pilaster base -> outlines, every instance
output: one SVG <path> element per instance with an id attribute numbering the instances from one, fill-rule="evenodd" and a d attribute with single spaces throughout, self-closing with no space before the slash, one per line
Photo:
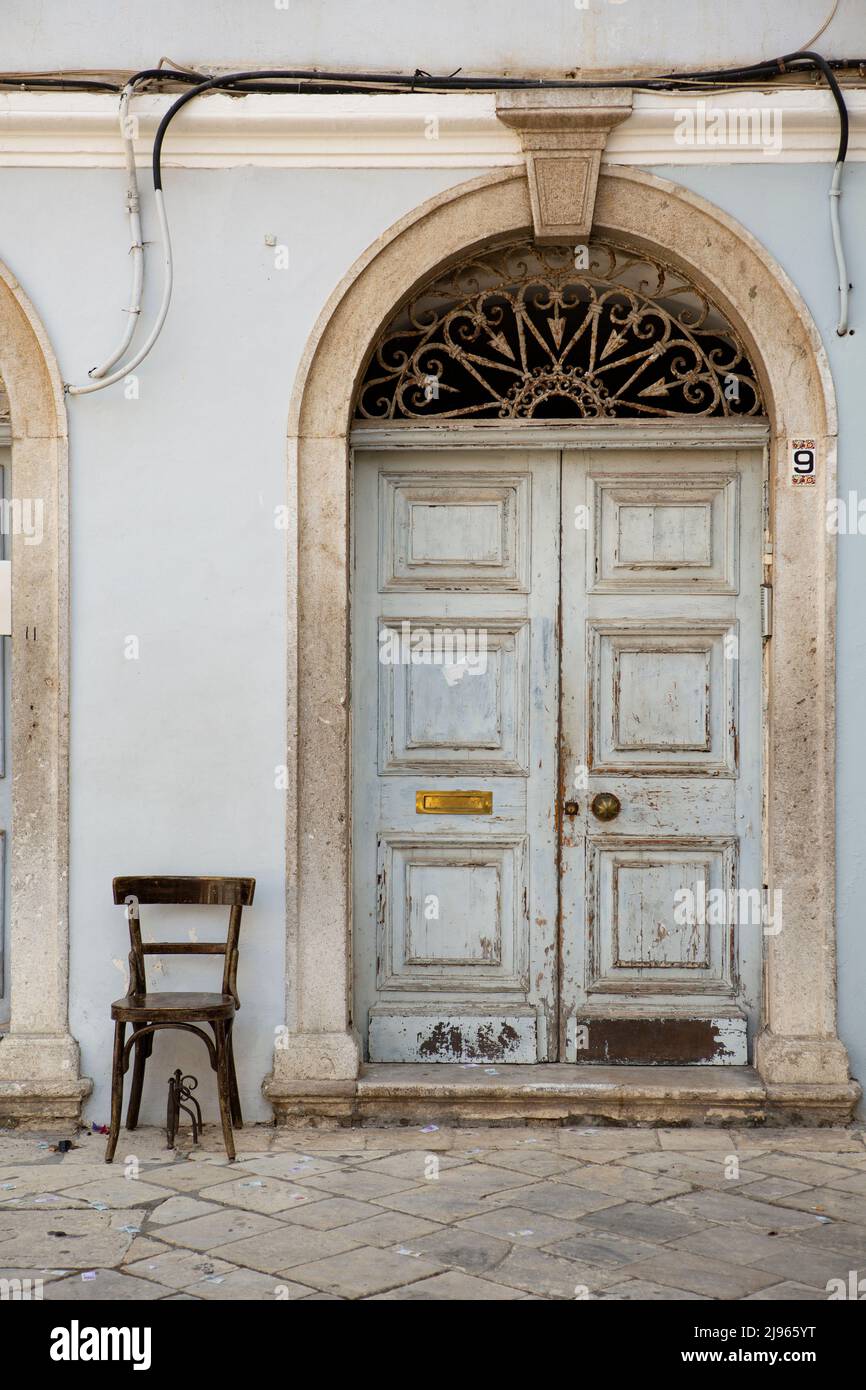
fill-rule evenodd
<path id="1" fill-rule="evenodd" d="M 263 1094 L 276 1107 L 284 1094 L 293 1094 L 299 1082 L 354 1083 L 360 1069 L 360 1052 L 357 1041 L 352 1033 L 347 1031 L 328 1033 L 287 1033 L 280 1035 L 274 1054 L 273 1072 L 263 1081 Z"/>
<path id="2" fill-rule="evenodd" d="M 755 1041 L 755 1067 L 768 1088 L 776 1086 L 843 1087 L 849 1083 L 850 1074 L 848 1054 L 844 1044 L 837 1038 L 824 1039 L 776 1034 L 767 1029 L 760 1033 Z"/>
<path id="3" fill-rule="evenodd" d="M 36 1128 L 68 1127 L 80 1120 L 82 1104 L 92 1089 L 92 1080 L 80 1076 L 79 1048 L 75 1039 L 68 1035 L 7 1034 L 0 1039 L 0 1123 Z"/>

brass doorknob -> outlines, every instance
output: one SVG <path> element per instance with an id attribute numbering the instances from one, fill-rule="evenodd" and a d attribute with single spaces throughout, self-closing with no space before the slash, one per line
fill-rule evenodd
<path id="1" fill-rule="evenodd" d="M 621 809 L 621 802 L 615 794 L 610 792 L 601 792 L 594 797 L 591 803 L 591 809 L 594 816 L 601 821 L 611 821 L 617 817 Z"/>

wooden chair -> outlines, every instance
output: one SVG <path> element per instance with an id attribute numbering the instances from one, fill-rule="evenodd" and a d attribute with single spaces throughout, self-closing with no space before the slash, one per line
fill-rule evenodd
<path id="1" fill-rule="evenodd" d="M 236 984 L 242 908 L 253 904 L 255 878 L 167 877 L 120 877 L 113 879 L 114 903 L 127 905 L 130 939 L 128 995 L 111 1004 L 111 1017 L 115 1021 L 110 1130 L 105 1162 L 112 1163 L 120 1131 L 124 1078 L 129 1066 L 131 1050 L 135 1049 L 133 1076 L 127 1114 L 127 1130 L 134 1130 L 137 1126 L 146 1062 L 152 1051 L 154 1032 L 168 1027 L 193 1032 L 205 1042 L 212 1067 L 216 1074 L 223 1135 L 229 1161 L 236 1159 L 232 1129 L 243 1124 L 235 1069 L 232 1036 L 235 1013 L 240 1006 Z M 231 908 L 226 942 L 142 942 L 138 904 L 224 905 Z M 145 956 L 156 954 L 224 955 L 222 993 L 147 992 Z M 207 1024 L 213 1031 L 213 1041 L 200 1025 Z M 132 1024 L 132 1036 L 125 1042 L 127 1023 Z"/>

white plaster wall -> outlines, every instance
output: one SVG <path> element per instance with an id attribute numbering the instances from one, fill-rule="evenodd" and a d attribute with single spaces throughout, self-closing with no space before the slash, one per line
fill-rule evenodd
<path id="1" fill-rule="evenodd" d="M 284 497 L 286 412 L 295 366 L 318 309 L 355 256 L 400 215 L 463 175 L 463 171 L 237 170 L 170 172 L 166 181 L 177 259 L 177 290 L 164 336 L 140 372 L 137 402 L 116 389 L 70 402 L 72 603 L 71 744 L 71 1026 L 82 1045 L 83 1071 L 96 1081 L 89 1116 L 105 1121 L 110 1040 L 108 1002 L 123 992 L 126 947 L 124 913 L 110 903 L 113 874 L 152 872 L 254 874 L 259 882 L 255 906 L 246 916 L 240 968 L 242 1007 L 237 1030 L 243 1100 L 249 1117 L 269 1115 L 258 1093 L 283 1009 L 284 794 L 274 788 L 274 769 L 284 758 L 284 548 L 272 514 Z M 67 377 L 81 378 L 115 335 L 127 287 L 118 172 L 89 170 L 4 170 L 0 212 L 0 254 L 14 269 L 41 314 Z M 826 166 L 659 169 L 712 199 L 746 224 L 780 260 L 808 301 L 831 353 L 841 414 L 840 491 L 864 487 L 863 440 L 866 428 L 860 341 L 835 337 L 835 279 L 825 223 Z M 866 1023 L 860 1002 L 866 963 L 859 904 L 864 872 L 866 747 L 860 714 L 866 667 L 861 615 L 866 537 L 840 538 L 839 711 L 841 1032 L 861 1078 L 866 1076 Z M 146 1118 L 161 1118 L 166 1078 L 176 1060 L 204 1077 L 203 1054 L 194 1038 L 158 1038 L 145 1097 Z M 866 168 L 852 165 L 846 180 L 845 225 L 854 229 L 866 219 Z M 157 981 L 166 987 L 183 987 L 219 965 L 172 960 Z M 866 285 L 866 249 L 849 234 L 853 281 Z M 266 233 L 290 246 L 290 269 L 276 272 Z M 139 637 L 140 660 L 125 660 L 124 640 Z M 808 852 L 808 807 L 792 809 L 803 818 L 804 852 Z M 214 1106 L 208 1077 L 204 1104 Z"/>
<path id="2" fill-rule="evenodd" d="M 866 393 L 863 388 L 866 371 L 866 244 L 861 231 L 866 225 L 866 166 L 857 163 L 846 168 L 842 211 L 850 282 L 854 283 L 850 322 L 855 334 L 842 339 L 837 336 L 838 284 L 828 225 L 826 191 L 829 184 L 830 166 L 719 167 L 661 168 L 654 170 L 706 197 L 740 220 L 767 248 L 793 280 L 810 309 L 829 355 L 839 413 L 838 496 L 846 501 L 853 492 L 855 507 L 862 500 L 866 528 Z M 862 1005 L 866 983 L 866 936 L 863 929 L 866 876 L 866 732 L 863 692 L 866 688 L 866 626 L 863 615 L 866 586 L 866 533 L 838 536 L 837 657 L 837 766 L 836 789 L 837 864 L 837 928 L 839 1035 L 848 1049 L 853 1074 L 866 1088 L 866 1014 Z M 802 826 L 803 855 L 809 855 L 811 843 L 811 807 L 794 805 L 789 810 Z"/>
<path id="3" fill-rule="evenodd" d="M 182 0 L 87 0 L 5 0 L 3 19 L 3 66 L 9 71 L 62 67 L 134 69 L 154 65 L 164 53 L 181 64 L 241 68 L 248 65 L 336 67 L 409 70 L 521 73 L 626 66 L 718 65 L 753 62 L 799 49 L 812 37 L 830 10 L 829 0 L 621 0 L 409 0 Z M 819 45 L 821 51 L 865 56 L 864 12 L 859 0 L 844 0 Z"/>
<path id="4" fill-rule="evenodd" d="M 252 874 L 258 879 L 255 905 L 245 916 L 239 977 L 242 1006 L 236 1033 L 243 1104 L 248 1116 L 269 1117 L 258 1088 L 271 1063 L 274 1028 L 283 1021 L 285 793 L 274 787 L 274 768 L 285 760 L 285 533 L 274 528 L 274 508 L 285 500 L 286 417 L 296 363 L 318 311 L 347 266 L 382 229 L 456 177 L 455 173 L 268 172 L 239 169 L 219 173 L 173 172 L 166 180 L 176 251 L 177 285 L 170 316 L 158 349 L 139 372 L 140 399 L 127 401 L 121 388 L 71 401 L 71 1030 L 81 1043 L 83 1072 L 95 1079 L 89 1117 L 105 1122 L 111 1030 L 107 1005 L 124 991 L 127 939 L 123 910 L 111 904 L 111 878 L 124 873 Z M 68 379 L 81 379 L 116 336 L 128 289 L 119 174 L 105 171 L 5 171 L 0 209 L 0 251 L 33 297 Z M 163 1117 L 166 1079 L 177 1063 L 205 1077 L 204 1049 L 191 1036 L 158 1037 L 145 1088 L 144 1118 Z M 169 959 L 152 988 L 219 988 L 219 963 Z M 290 247 L 291 268 L 276 272 L 266 232 Z M 126 660 L 123 645 L 130 634 L 140 638 L 140 660 Z M 183 914 L 205 940 L 200 911 Z M 145 312 L 152 315 L 158 285 L 152 279 Z M 142 909 L 145 934 L 156 910 Z M 208 1073 L 204 1105 L 214 1106 Z"/>
<path id="5" fill-rule="evenodd" d="M 259 888 L 242 937 L 237 1043 L 243 1104 L 249 1118 L 269 1116 L 258 1089 L 271 1061 L 273 1030 L 283 1020 L 284 930 L 284 794 L 274 788 L 274 768 L 285 759 L 284 534 L 273 527 L 274 508 L 284 500 L 286 412 L 296 364 L 318 311 L 353 259 L 392 222 L 436 192 L 484 170 L 312 170 L 235 169 L 167 172 L 165 183 L 176 253 L 176 293 L 163 337 L 139 373 L 138 401 L 116 389 L 71 401 L 71 1030 L 81 1040 L 83 1072 L 96 1082 L 89 1117 L 106 1121 L 111 999 L 123 992 L 126 947 L 124 914 L 110 903 L 114 873 L 254 873 Z M 151 0 L 147 3 L 8 0 L 3 15 L 3 68 L 139 68 L 163 56 L 188 64 L 279 64 L 516 71 L 560 70 L 566 65 L 741 63 L 800 46 L 825 17 L 824 0 L 793 0 L 757 7 L 752 0 L 591 0 L 583 11 L 570 0 L 546 0 L 543 25 L 537 3 L 411 0 L 291 0 L 283 11 L 267 0 Z M 40 312 L 67 379 L 80 379 L 116 338 L 129 288 L 121 172 L 49 168 L 0 172 L 0 250 Z M 830 353 L 841 408 L 840 493 L 865 487 L 862 443 L 866 429 L 862 342 L 866 327 L 866 167 L 848 168 L 843 206 L 858 335 L 841 343 L 835 336 L 836 280 L 827 225 L 828 166 L 773 164 L 657 170 L 712 199 L 746 225 L 786 267 L 815 315 Z M 861 715 L 866 649 L 861 613 L 866 537 L 840 538 L 839 653 L 839 921 L 841 1033 L 861 1080 L 866 1078 L 866 1019 L 861 1002 L 866 960 L 860 905 L 866 870 L 866 746 Z M 144 1119 L 162 1118 L 167 1075 L 177 1061 L 204 1078 L 204 1054 L 193 1039 L 158 1038 L 145 1094 Z M 866 53 L 863 8 L 845 3 L 819 46 L 825 52 Z M 171 960 L 156 986 L 183 987 L 219 965 Z M 290 269 L 277 272 L 265 234 L 290 247 Z M 141 641 L 138 661 L 125 660 L 124 641 L 133 634 Z M 154 312 L 158 283 L 150 272 L 144 319 Z M 801 806 L 804 848 L 808 853 L 810 808 Z M 207 1077 L 203 1101 L 213 1114 L 213 1090 Z M 154 230 L 147 195 L 145 232 Z"/>

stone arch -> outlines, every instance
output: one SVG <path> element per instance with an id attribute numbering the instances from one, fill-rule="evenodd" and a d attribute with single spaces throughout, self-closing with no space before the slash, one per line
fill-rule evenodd
<path id="1" fill-rule="evenodd" d="M 835 494 L 836 411 L 827 358 L 815 325 L 794 285 L 749 232 L 700 196 L 640 170 L 608 167 L 599 180 L 592 230 L 666 257 L 713 297 L 737 329 L 757 370 L 771 428 L 776 634 L 768 648 L 766 683 L 772 720 L 767 739 L 767 859 L 771 887 L 783 888 L 784 931 L 768 939 L 763 1028 L 755 1059 L 770 1103 L 835 1115 L 848 1112 L 859 1091 L 849 1080 L 847 1054 L 836 1034 L 834 891 L 834 540 L 826 530 L 824 501 Z M 312 332 L 297 375 L 289 419 L 289 499 L 298 528 L 289 537 L 289 756 L 288 883 L 287 1026 L 264 1090 L 281 1114 L 321 1086 L 351 1093 L 360 1062 L 351 1024 L 349 629 L 348 589 L 349 439 L 353 402 L 370 347 L 397 307 L 438 271 L 475 247 L 530 233 L 532 216 L 525 170 L 509 167 L 443 192 L 399 221 L 363 254 L 336 288 Z M 817 439 L 820 477 L 816 488 L 792 488 L 787 474 L 790 440 L 803 436 Z M 803 855 L 802 826 L 790 807 L 809 807 L 811 855 Z"/>
<path id="2" fill-rule="evenodd" d="M 44 535 L 39 544 L 26 544 L 23 534 L 12 535 L 13 599 L 11 740 L 12 744 L 12 803 L 10 937 L 11 1025 L 0 1043 L 0 1115 L 13 1120 L 50 1122 L 76 1118 L 91 1083 L 80 1079 L 78 1048 L 68 1029 L 68 565 L 67 430 L 62 379 L 46 332 L 29 300 L 11 272 L 0 263 L 0 372 L 11 404 L 12 496 L 42 500 Z"/>

